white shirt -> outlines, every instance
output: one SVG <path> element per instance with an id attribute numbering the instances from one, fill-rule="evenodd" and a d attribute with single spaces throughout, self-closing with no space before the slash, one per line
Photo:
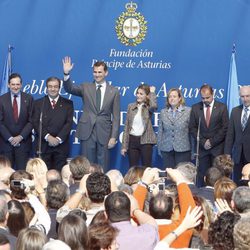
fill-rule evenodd
<path id="1" fill-rule="evenodd" d="M 142 118 L 142 114 L 141 114 L 143 103 L 142 104 L 138 104 L 138 111 L 134 118 L 132 126 L 130 133 L 132 135 L 137 136 L 141 136 L 143 134 L 144 130 L 144 126 Z"/>

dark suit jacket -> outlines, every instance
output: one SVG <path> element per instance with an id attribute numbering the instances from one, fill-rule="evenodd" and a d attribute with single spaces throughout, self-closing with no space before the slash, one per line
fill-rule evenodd
<path id="1" fill-rule="evenodd" d="M 242 131 L 241 122 L 241 115 L 243 107 L 243 105 L 241 105 L 234 108 L 233 109 L 231 113 L 228 131 L 227 133 L 225 145 L 225 151 L 224 149 L 225 154 L 232 154 L 232 150 L 233 152 L 233 156 L 235 164 L 236 164 L 240 163 L 241 153 L 243 152 L 245 157 L 248 162 L 250 162 L 250 119 L 248 119 L 247 124 L 244 130 L 245 131 Z"/>
<path id="2" fill-rule="evenodd" d="M 210 187 L 201 187 L 199 193 L 199 195 L 203 197 L 207 200 L 210 201 L 210 202 L 213 206 L 214 202 L 214 188 Z"/>
<path id="3" fill-rule="evenodd" d="M 224 145 L 225 137 L 227 132 L 228 124 L 228 111 L 226 105 L 218 101 L 214 101 L 213 109 L 211 114 L 210 123 L 209 127 L 207 127 L 204 115 L 203 104 L 202 102 L 193 105 L 192 108 L 190 117 L 189 130 L 191 134 L 196 142 L 199 121 L 199 117 L 201 121 L 200 126 L 200 158 L 208 154 L 212 154 L 214 156 L 218 155 L 223 154 L 224 150 Z M 207 139 L 209 139 L 212 146 L 211 150 L 205 150 L 204 145 Z"/>
<path id="4" fill-rule="evenodd" d="M 20 110 L 19 117 L 16 123 L 13 116 L 13 112 L 10 92 L 0 96 L 0 149 L 3 152 L 8 152 L 12 150 L 12 147 L 8 140 L 10 137 L 20 135 L 24 138 L 23 139 L 20 144 L 20 150 L 23 150 L 24 152 L 31 151 L 32 146 L 31 133 L 33 128 L 31 114 L 32 116 L 33 99 L 31 95 L 21 92 L 21 105 Z"/>
<path id="5" fill-rule="evenodd" d="M 112 86 L 107 83 L 104 97 L 103 104 L 100 111 L 98 113 L 96 106 L 96 87 L 95 83 L 84 83 L 80 85 L 76 85 L 72 83 L 70 79 L 63 82 L 64 87 L 67 92 L 72 94 L 78 96 L 82 97 L 83 104 L 83 113 L 78 123 L 76 133 L 76 137 L 82 140 L 87 140 L 91 134 L 95 125 L 96 129 L 97 137 L 98 142 L 103 145 L 107 145 L 110 138 L 117 138 L 118 136 L 120 121 L 120 97 L 118 89 Z"/>
<path id="6" fill-rule="evenodd" d="M 11 250 L 15 250 L 17 248 L 15 247 L 17 238 L 13 235 L 9 233 L 8 229 L 6 229 L 0 228 L 0 234 L 1 234 L 5 235 L 8 239 L 10 243 L 11 249 Z"/>
<path id="7" fill-rule="evenodd" d="M 42 153 L 51 151 L 55 152 L 62 152 L 68 155 L 69 151 L 69 136 L 73 120 L 73 102 L 60 96 L 58 100 L 54 109 L 52 109 L 50 101 L 47 95 L 42 98 L 35 101 L 34 106 L 33 117 L 32 115 L 34 128 L 37 135 L 36 140 L 36 145 L 38 148 L 39 128 L 39 123 L 40 119 L 41 111 L 43 112 L 42 119 Z M 47 134 L 50 134 L 55 137 L 57 136 L 62 139 L 63 143 L 58 145 L 57 147 L 50 147 L 45 139 L 44 139 Z"/>

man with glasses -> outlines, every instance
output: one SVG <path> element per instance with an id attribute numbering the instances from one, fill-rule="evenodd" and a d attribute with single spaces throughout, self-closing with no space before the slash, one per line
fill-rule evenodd
<path id="1" fill-rule="evenodd" d="M 36 135 L 36 145 L 37 153 L 45 162 L 49 170 L 50 169 L 56 169 L 60 171 L 67 162 L 67 158 L 69 153 L 69 137 L 71 129 L 73 118 L 73 102 L 60 96 L 59 93 L 61 85 L 61 81 L 56 77 L 51 77 L 46 80 L 46 84 L 47 90 L 48 95 L 42 98 L 35 101 L 33 115 L 33 124 L 35 129 Z"/>

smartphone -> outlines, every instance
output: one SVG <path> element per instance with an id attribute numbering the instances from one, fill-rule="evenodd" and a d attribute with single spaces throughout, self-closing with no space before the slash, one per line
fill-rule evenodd
<path id="1" fill-rule="evenodd" d="M 165 189 L 165 183 L 158 183 L 158 187 L 159 191 L 164 191 Z"/>
<path id="2" fill-rule="evenodd" d="M 167 172 L 165 171 L 159 171 L 159 177 L 161 178 L 162 177 L 166 178 L 167 176 Z"/>

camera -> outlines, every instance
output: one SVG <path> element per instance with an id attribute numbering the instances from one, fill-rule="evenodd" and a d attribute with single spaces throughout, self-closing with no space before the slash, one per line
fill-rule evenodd
<path id="1" fill-rule="evenodd" d="M 12 180 L 11 182 L 11 186 L 22 189 L 25 189 L 25 187 L 24 183 L 20 180 Z"/>
<path id="2" fill-rule="evenodd" d="M 162 177 L 166 178 L 167 176 L 167 172 L 165 171 L 159 171 L 159 177 L 161 178 Z"/>
<path id="3" fill-rule="evenodd" d="M 164 191 L 165 189 L 165 183 L 158 183 L 158 187 L 159 191 Z"/>

